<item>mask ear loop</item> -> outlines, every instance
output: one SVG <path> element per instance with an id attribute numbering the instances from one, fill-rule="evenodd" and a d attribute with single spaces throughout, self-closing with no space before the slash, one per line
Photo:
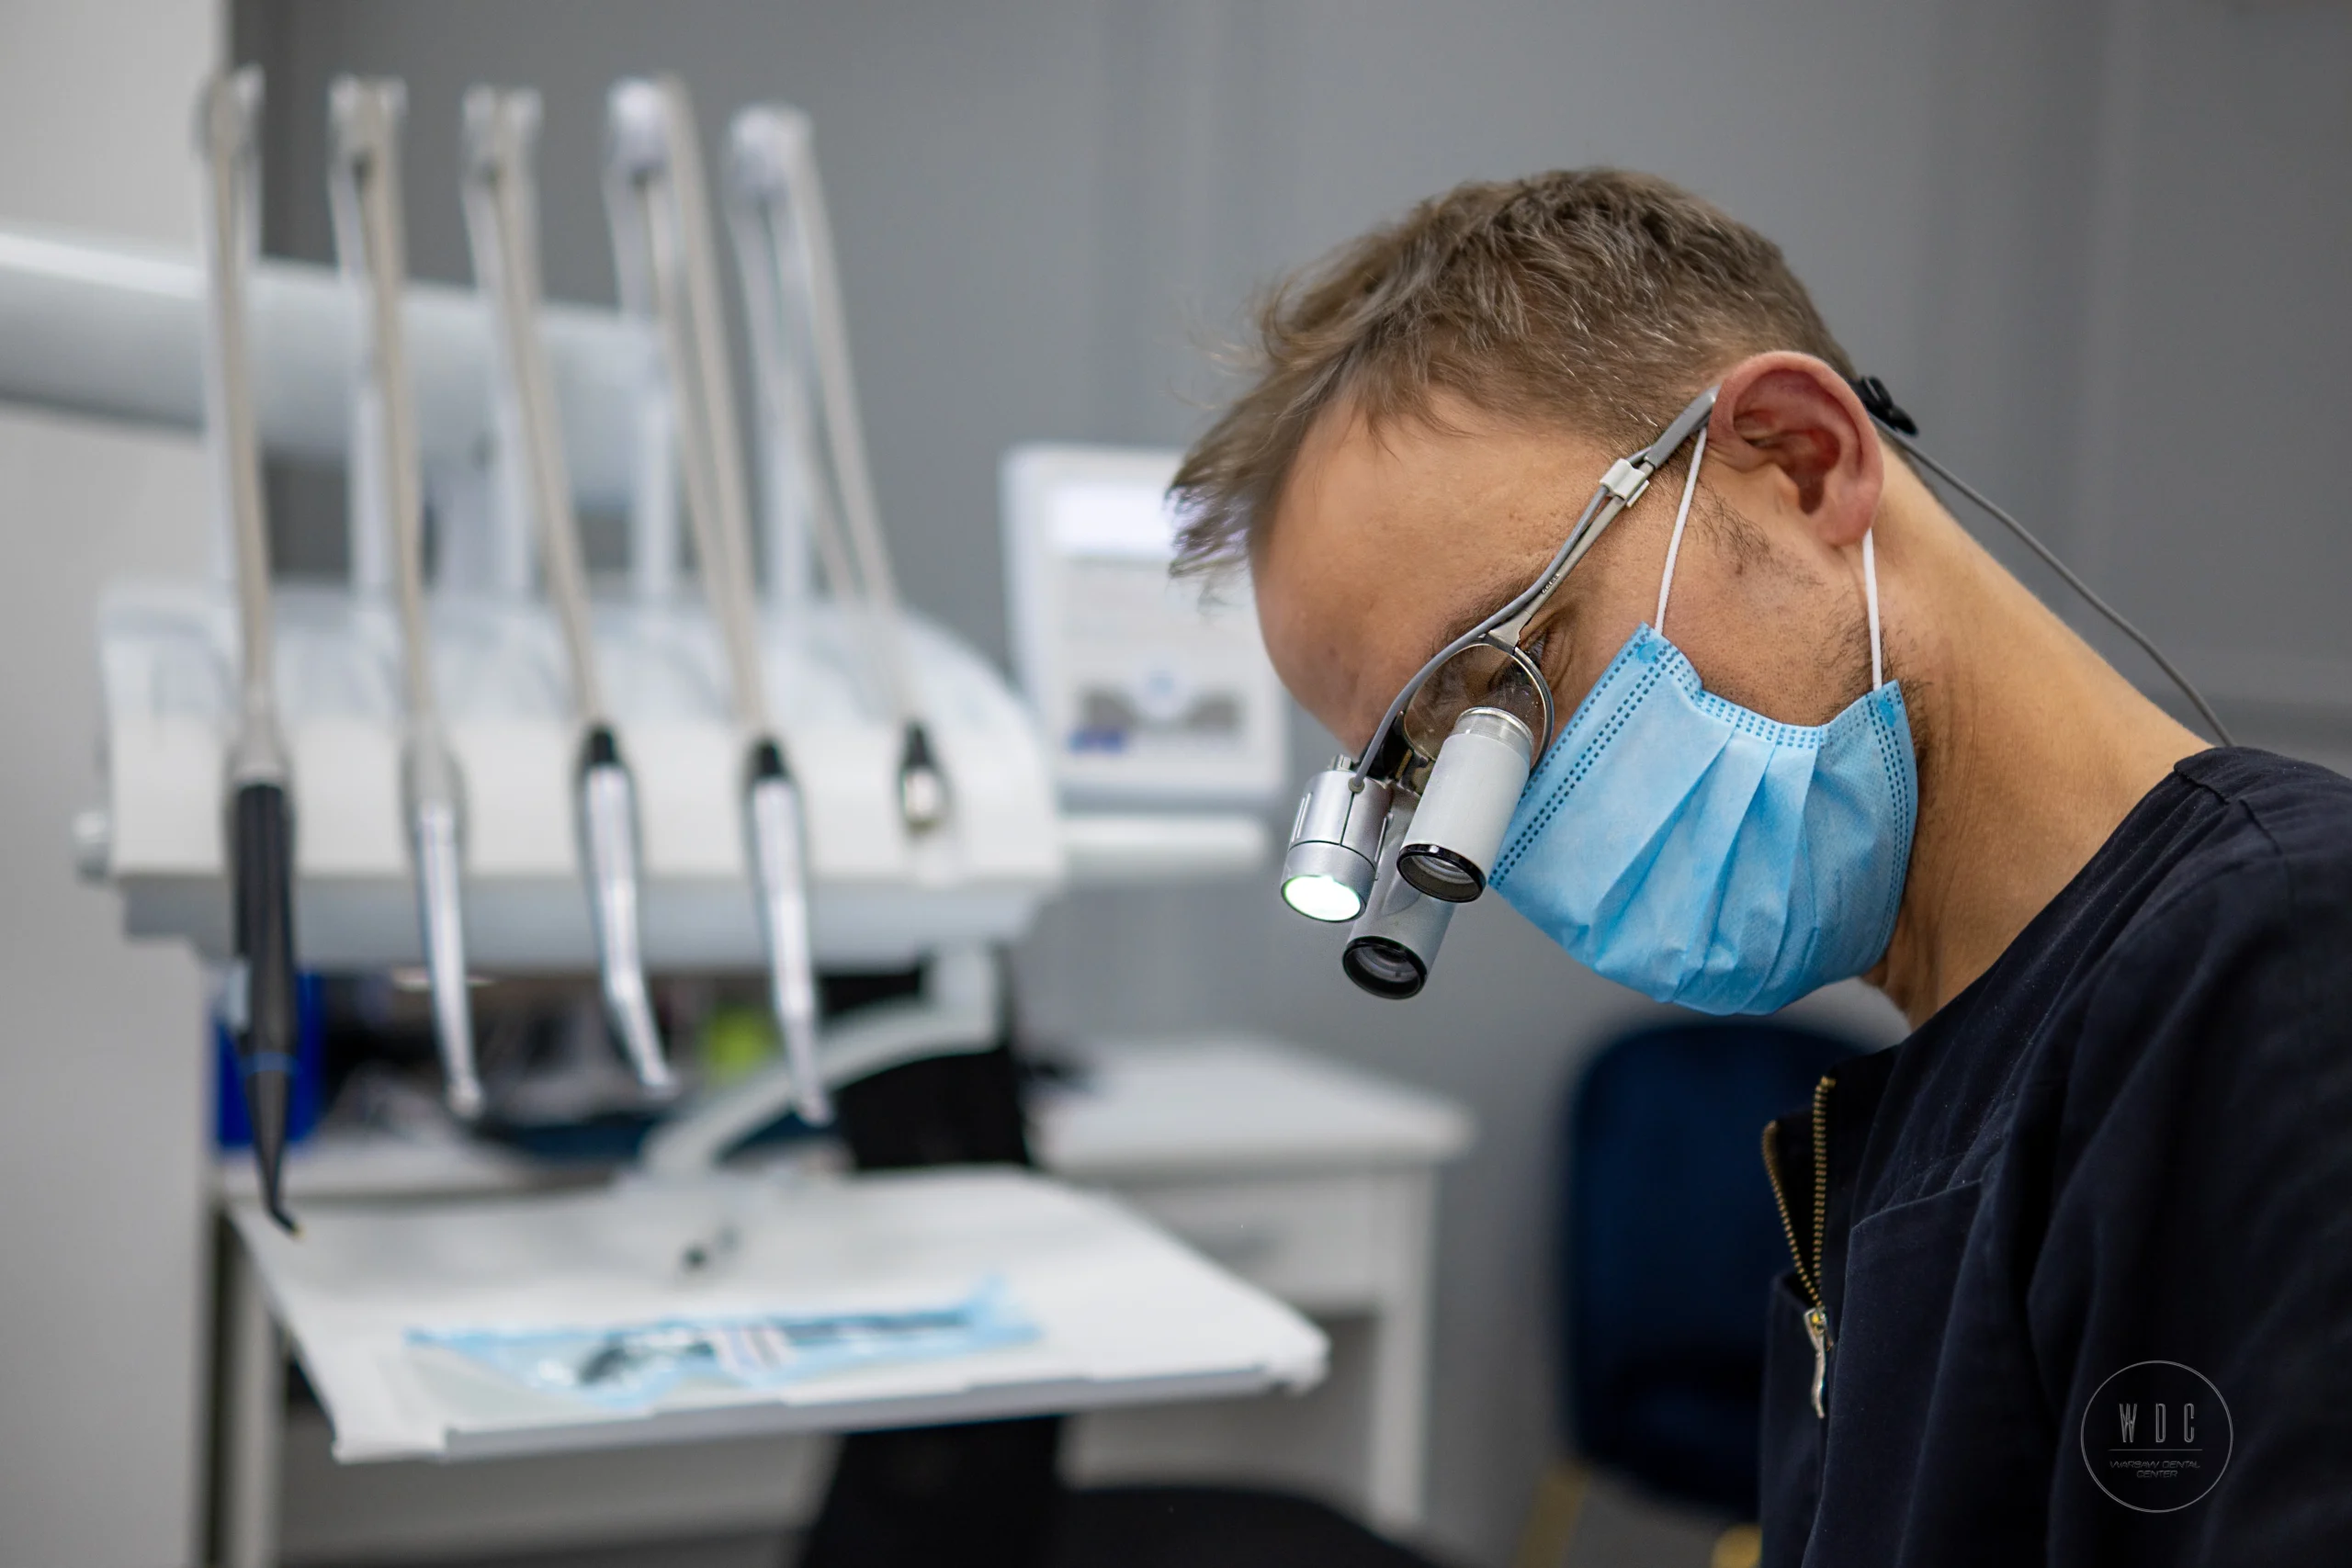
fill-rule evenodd
<path id="1" fill-rule="evenodd" d="M 1665 562 L 1653 627 L 1660 637 L 1664 637 L 1664 620 L 1680 544 L 1683 537 L 1707 439 L 1707 424 L 1702 423 L 1699 427 Z M 1875 599 L 1872 593 L 1872 627 L 1875 635 Z"/>
<path id="2" fill-rule="evenodd" d="M 1873 531 L 1866 531 L 1861 546 L 1865 582 L 1868 626 L 1871 647 L 1871 688 L 1874 692 L 1884 683 L 1883 662 L 1879 595 L 1874 566 Z"/>
<path id="3" fill-rule="evenodd" d="M 1697 433 L 1690 467 L 1666 557 L 1653 628 L 1663 637 L 1667 605 L 1707 439 L 1707 425 L 1702 424 Z M 1871 690 L 1875 691 L 1885 682 L 1880 604 L 1874 558 L 1874 531 L 1866 531 L 1861 545 L 1868 626 L 1871 653 Z"/>

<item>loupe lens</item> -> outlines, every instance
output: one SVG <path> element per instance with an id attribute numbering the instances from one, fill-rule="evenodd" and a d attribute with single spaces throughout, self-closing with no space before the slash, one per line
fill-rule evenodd
<path id="1" fill-rule="evenodd" d="M 1425 897 L 1399 875 L 1398 856 L 1410 833 L 1418 805 L 1401 790 L 1394 799 L 1383 835 L 1376 877 L 1363 914 L 1352 928 L 1342 955 L 1342 970 L 1358 987 L 1385 999 L 1407 999 L 1420 992 L 1450 923 L 1454 905 Z"/>
<path id="2" fill-rule="evenodd" d="M 1407 999 L 1418 994 L 1427 979 L 1427 966 L 1420 958 L 1402 943 L 1385 937 L 1362 937 L 1350 942 L 1342 955 L 1342 967 L 1351 980 L 1366 991 L 1387 999 Z"/>
<path id="3" fill-rule="evenodd" d="M 1400 875 L 1426 895 L 1451 903 L 1474 901 L 1484 889 L 1485 878 L 1476 866 L 1457 852 L 1442 847 L 1419 846 L 1400 856 Z"/>
<path id="4" fill-rule="evenodd" d="M 1532 769 L 1534 741 L 1530 727 L 1509 712 L 1479 706 L 1464 714 L 1446 740 L 1430 776 L 1396 865 L 1403 879 L 1430 897 L 1450 903 L 1465 903 L 1479 897 Z"/>

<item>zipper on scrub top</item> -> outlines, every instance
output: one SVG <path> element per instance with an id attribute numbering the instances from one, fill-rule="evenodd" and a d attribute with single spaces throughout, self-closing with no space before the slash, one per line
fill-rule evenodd
<path id="1" fill-rule="evenodd" d="M 1811 1393 L 1813 1408 L 1817 1417 L 1826 1416 L 1825 1398 L 1828 1355 L 1833 1346 L 1821 1286 L 1821 1265 L 1825 1245 L 1827 1190 L 1827 1104 L 1836 1079 L 1832 1074 L 1822 1077 L 1814 1089 L 1811 1117 L 1813 1149 L 1812 1235 L 1809 1252 L 1800 1239 L 1784 1184 L 1777 1147 L 1779 1122 L 1768 1123 L 1762 1134 L 1762 1155 L 1791 1252 L 1798 1281 L 1809 1303 L 1804 1321 L 1815 1355 Z"/>

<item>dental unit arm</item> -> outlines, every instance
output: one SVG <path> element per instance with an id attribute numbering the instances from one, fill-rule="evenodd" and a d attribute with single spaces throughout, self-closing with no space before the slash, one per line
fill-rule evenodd
<path id="1" fill-rule="evenodd" d="M 812 1125 L 831 1122 L 832 1107 L 818 1062 L 816 984 L 808 908 L 804 803 L 768 708 L 752 581 L 748 511 L 730 377 L 725 355 L 707 201 L 692 107 L 682 83 L 667 78 L 616 84 L 608 101 L 609 153 L 607 192 L 622 276 L 637 280 L 660 333 L 676 412 L 681 468 L 701 578 L 719 633 L 736 723 L 747 744 L 741 805 L 745 841 L 767 961 L 772 1003 L 795 1084 L 797 1110 Z"/>
<path id="2" fill-rule="evenodd" d="M 926 833 L 944 823 L 951 801 L 947 784 L 922 718 L 910 667 L 895 579 L 880 523 L 857 400 L 833 243 L 808 117 L 780 105 L 756 105 L 736 115 L 729 133 L 729 211 L 751 320 L 754 368 L 759 386 L 773 581 L 787 592 L 797 570 L 797 517 L 812 523 L 834 596 L 857 601 L 865 615 L 902 739 L 898 775 L 899 813 L 910 833 Z M 812 378 L 817 398 L 812 408 L 806 391 Z"/>
<path id="3" fill-rule="evenodd" d="M 330 118 L 334 140 L 331 186 L 336 241 L 343 268 L 365 295 L 362 357 L 379 431 L 373 445 L 401 640 L 405 720 L 401 773 L 436 1042 L 444 1068 L 447 1100 L 454 1114 L 471 1120 L 482 1111 L 466 964 L 462 880 L 464 815 L 462 777 L 444 730 L 435 682 L 425 606 L 422 480 L 401 310 L 407 283 L 398 152 L 406 96 L 399 82 L 344 76 L 330 88 Z"/>
<path id="4" fill-rule="evenodd" d="M 283 1205 L 281 1168 L 296 1049 L 297 1014 L 292 896 L 294 850 L 290 758 L 277 714 L 270 564 L 251 382 L 246 293 L 258 234 L 258 133 L 264 85 L 257 68 L 209 78 L 199 97 L 198 140 L 203 160 L 208 274 L 207 420 L 230 522 L 241 655 L 239 705 L 228 757 L 226 839 L 232 886 L 232 963 L 226 1000 L 264 1203 L 276 1222 L 290 1233 L 298 1227 Z"/>
<path id="5" fill-rule="evenodd" d="M 539 119 L 537 92 L 474 87 L 464 97 L 464 209 L 477 284 L 489 301 L 498 349 L 495 396 L 510 401 L 501 425 L 520 439 L 524 485 L 520 499 L 536 518 L 547 592 L 561 634 L 581 740 L 573 783 L 578 833 L 604 1000 L 625 1055 L 642 1085 L 662 1094 L 674 1087 L 650 998 L 639 929 L 640 870 L 635 784 L 610 720 L 594 641 L 587 580 L 551 377 L 539 328 L 541 296 L 532 161 Z"/>

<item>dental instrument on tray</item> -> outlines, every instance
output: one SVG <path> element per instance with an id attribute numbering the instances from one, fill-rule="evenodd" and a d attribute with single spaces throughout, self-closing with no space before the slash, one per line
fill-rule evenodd
<path id="1" fill-rule="evenodd" d="M 290 1234 L 298 1228 L 282 1203 L 281 1168 L 296 1048 L 297 1008 L 291 886 L 294 852 L 289 756 L 277 712 L 269 552 L 250 377 L 247 292 L 258 235 L 258 134 L 264 81 L 257 67 L 212 75 L 200 94 L 198 139 L 205 164 L 205 233 L 208 267 L 207 421 L 231 525 L 241 655 L 239 709 L 226 769 L 230 807 L 224 829 L 233 881 L 233 954 L 223 1007 L 234 1041 L 264 1204 L 275 1221 Z"/>
<path id="2" fill-rule="evenodd" d="M 377 433 L 368 446 L 380 491 L 395 614 L 400 634 L 405 724 L 401 750 L 401 787 L 420 914 L 435 1031 L 450 1111 L 469 1121 L 482 1111 L 466 966 L 462 886 L 463 779 L 444 729 L 435 684 L 424 600 L 422 481 L 402 314 L 406 273 L 399 150 L 406 92 L 398 81 L 341 76 L 331 86 L 329 108 L 334 144 L 330 180 L 334 233 L 341 266 L 365 296 L 360 343 Z"/>
<path id="3" fill-rule="evenodd" d="M 893 570 L 880 525 L 852 369 L 836 260 L 808 117 L 780 105 L 754 105 L 737 114 L 730 129 L 729 209 L 751 325 L 761 413 L 771 580 L 788 604 L 805 548 L 803 520 L 812 527 L 834 597 L 856 603 L 865 615 L 902 740 L 898 779 L 899 812 L 910 832 L 927 833 L 945 820 L 949 790 L 924 725 L 910 672 Z"/>
<path id="4" fill-rule="evenodd" d="M 537 92 L 476 86 L 464 96 L 464 209 L 477 284 L 489 301 L 498 349 L 494 395 L 510 402 L 503 424 L 520 443 L 521 502 L 536 515 L 544 578 L 568 657 L 573 712 L 582 738 L 573 781 L 578 831 L 605 1003 L 625 1054 L 642 1084 L 661 1093 L 673 1087 L 650 998 L 639 938 L 640 868 L 635 784 L 611 724 L 594 637 L 586 574 L 551 376 L 539 330 L 541 288 L 532 161 L 541 113 Z"/>
<path id="5" fill-rule="evenodd" d="M 608 99 L 608 200 L 625 290 L 642 292 L 631 304 L 652 317 L 659 330 L 674 405 L 680 462 L 702 584 L 718 630 L 737 726 L 747 745 L 742 806 L 746 849 L 769 969 L 771 998 L 793 1079 L 796 1108 L 805 1122 L 824 1125 L 833 1114 L 818 1060 L 816 984 L 809 922 L 804 803 L 768 708 L 752 579 L 747 499 L 729 370 L 727 363 L 707 198 L 692 105 L 682 82 L 666 78 L 616 83 Z"/>

